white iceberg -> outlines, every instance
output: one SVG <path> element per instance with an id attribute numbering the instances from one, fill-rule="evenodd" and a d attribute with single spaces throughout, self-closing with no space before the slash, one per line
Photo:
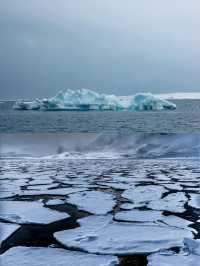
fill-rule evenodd
<path id="1" fill-rule="evenodd" d="M 32 102 L 27 102 L 22 100 L 18 100 L 14 103 L 13 108 L 13 109 L 18 110 L 39 110 L 41 108 L 40 101 L 36 99 Z"/>
<path id="2" fill-rule="evenodd" d="M 88 89 L 82 89 L 74 90 L 68 89 L 65 91 L 61 91 L 55 96 L 51 98 L 42 100 L 36 99 L 32 102 L 28 102 L 21 100 L 15 102 L 13 108 L 17 110 L 49 110 L 53 111 L 64 110 L 77 110 L 81 111 L 98 110 L 100 111 L 105 110 L 120 111 L 127 110 L 131 111 L 154 110 L 175 109 L 176 105 L 166 100 L 160 98 L 149 93 L 145 93 L 137 94 L 134 96 L 126 97 L 126 99 L 122 97 L 118 97 L 114 95 L 101 94 Z"/>

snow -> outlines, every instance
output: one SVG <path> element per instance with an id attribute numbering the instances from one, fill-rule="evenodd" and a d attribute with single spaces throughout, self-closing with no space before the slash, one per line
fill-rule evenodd
<path id="1" fill-rule="evenodd" d="M 71 266 L 79 266 L 77 265 L 86 266 L 113 266 L 117 265 L 118 259 L 113 256 L 103 256 L 83 253 L 74 251 L 70 251 L 62 249 L 57 248 L 33 247 L 14 247 L 2 255 L 1 256 L 1 265 L 4 266 L 29 266 L 27 265 L 36 266 L 66 266 L 66 265 Z"/>
<path id="2" fill-rule="evenodd" d="M 19 228 L 19 225 L 7 223 L 4 223 L 0 222 L 0 245 L 1 247 L 1 243 L 6 239 Z"/>
<path id="3" fill-rule="evenodd" d="M 67 200 L 68 203 L 75 204 L 79 209 L 95 214 L 106 214 L 112 210 L 116 203 L 113 196 L 110 194 L 104 192 L 96 191 L 87 191 L 83 192 L 80 192 L 69 195 L 69 197 Z"/>
<path id="4" fill-rule="evenodd" d="M 32 102 L 28 102 L 21 100 L 16 101 L 13 107 L 14 109 L 19 110 L 75 110 L 83 111 L 94 110 L 112 110 L 116 111 L 125 110 L 133 111 L 154 110 L 161 110 L 165 109 L 170 110 L 176 109 L 176 105 L 166 100 L 160 98 L 149 93 L 141 93 L 130 97 L 123 100 L 123 97 L 118 97 L 114 95 L 110 95 L 102 94 L 96 92 L 88 89 L 80 89 L 74 90 L 68 89 L 65 91 L 61 91 L 55 96 L 51 98 L 41 100 L 37 99 Z"/>
<path id="5" fill-rule="evenodd" d="M 19 224 L 32 223 L 46 224 L 50 223 L 70 217 L 67 213 L 55 211 L 44 207 L 42 203 L 38 201 L 37 202 L 23 201 L 10 201 L 2 200 L 4 201 L 0 201 L 1 208 L 0 209 L 0 218 L 5 220 L 7 221 L 19 223 Z"/>
<path id="6" fill-rule="evenodd" d="M 111 254 L 120 255 L 135 254 L 153 252 L 163 249 L 167 249 L 171 247 L 183 245 L 183 240 L 185 237 L 192 238 L 193 234 L 188 230 L 164 225 L 150 225 L 138 223 L 126 223 L 113 221 L 111 214 L 106 216 L 91 216 L 78 220 L 80 227 L 75 229 L 62 231 L 54 233 L 55 238 L 61 243 L 67 247 L 76 248 L 80 248 L 87 252 L 97 254 Z"/>

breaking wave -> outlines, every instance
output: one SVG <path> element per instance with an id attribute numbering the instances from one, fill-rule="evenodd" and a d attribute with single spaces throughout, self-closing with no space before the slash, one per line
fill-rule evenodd
<path id="1" fill-rule="evenodd" d="M 2 134 L 1 139 L 1 158 L 7 157 L 30 157 L 52 159 L 106 159 L 129 158 L 140 158 L 144 159 L 159 158 L 200 158 L 200 134 L 196 133 L 186 134 L 181 133 L 177 134 L 124 134 L 116 133 L 110 134 L 106 133 L 98 134 L 87 134 L 83 133 L 81 134 L 6 134 Z"/>

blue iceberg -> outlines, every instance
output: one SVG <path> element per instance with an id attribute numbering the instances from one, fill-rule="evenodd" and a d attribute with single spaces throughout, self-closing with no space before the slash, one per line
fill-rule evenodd
<path id="1" fill-rule="evenodd" d="M 128 108 L 130 110 L 135 111 L 154 110 L 172 110 L 176 109 L 176 105 L 173 103 L 155 96 L 150 93 L 139 93 L 141 94 L 136 94 L 132 99 Z"/>
<path id="2" fill-rule="evenodd" d="M 172 110 L 176 108 L 176 105 L 168 101 L 159 98 L 155 96 L 150 93 L 141 93 L 134 96 L 129 97 L 125 101 L 122 96 L 121 98 L 114 95 L 101 94 L 88 89 L 83 89 L 75 90 L 67 89 L 65 92 L 61 91 L 55 96 L 51 98 L 47 99 L 46 98 L 41 100 L 37 99 L 31 102 L 21 101 L 23 100 L 18 101 L 14 104 L 13 108 L 17 110 L 40 110 L 53 111 L 64 110 L 68 111 L 72 110 L 85 111 L 95 110 L 102 111 L 106 110 L 115 111 L 122 111 L 126 110 L 131 111 L 156 110 L 162 110 L 167 109 Z"/>

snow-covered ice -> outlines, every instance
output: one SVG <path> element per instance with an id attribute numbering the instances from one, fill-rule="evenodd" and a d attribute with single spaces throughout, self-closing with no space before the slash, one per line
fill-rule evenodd
<path id="1" fill-rule="evenodd" d="M 188 230 L 174 227 L 157 225 L 150 225 L 138 223 L 131 223 L 117 222 L 113 221 L 111 214 L 106 216 L 91 216 L 78 220 L 80 227 L 72 230 L 68 230 L 57 232 L 54 235 L 59 242 L 68 247 L 79 248 L 91 253 L 100 254 L 117 254 L 119 255 L 154 252 L 163 249 L 167 249 L 171 247 L 183 245 L 183 240 L 185 237 L 192 238 L 193 234 Z"/>
<path id="2" fill-rule="evenodd" d="M 139 210 L 132 210 L 128 211 L 123 211 L 116 213 L 114 217 L 116 220 L 125 221 L 142 222 L 152 222 L 157 220 L 161 220 L 163 216 L 162 217 L 162 212 L 158 211 L 153 211 L 149 210 L 145 211 Z"/>
<path id="3" fill-rule="evenodd" d="M 66 203 L 66 201 L 62 199 L 52 199 L 48 200 L 45 204 L 45 205 L 50 206 L 57 205 L 61 205 L 65 203 Z"/>
<path id="4" fill-rule="evenodd" d="M 148 256 L 148 262 L 147 266 L 198 266 L 200 265 L 199 260 L 200 260 L 200 256 L 199 256 L 192 254 L 177 254 L 173 252 L 163 252 L 159 253 L 156 253 Z"/>
<path id="5" fill-rule="evenodd" d="M 117 265 L 118 260 L 117 257 L 111 256 L 105 256 L 89 254 L 73 251 L 63 250 L 65 249 L 42 247 L 15 247 L 0 256 L 1 266 L 29 266 L 27 265 L 35 266 L 67 266 L 65 265 L 72 266 L 113 266 Z"/>
<path id="6" fill-rule="evenodd" d="M 42 203 L 38 201 L 37 202 L 23 201 L 9 201 L 4 200 L 0 201 L 0 218 L 6 220 L 6 221 L 15 222 L 20 224 L 31 223 L 35 223 L 46 224 L 60 220 L 70 217 L 69 216 L 68 214 L 63 212 L 59 212 L 55 210 L 47 209 L 49 208 L 44 207 Z"/>
<path id="7" fill-rule="evenodd" d="M 74 204 L 80 209 L 94 214 L 105 214 L 111 211 L 113 211 L 112 210 L 116 203 L 113 196 L 110 194 L 104 192 L 98 191 L 87 191 L 83 192 L 80 192 L 69 195 L 68 199 L 67 200 L 69 203 Z"/>
<path id="8" fill-rule="evenodd" d="M 155 200 L 151 201 L 148 205 L 149 208 L 156 210 L 163 210 L 180 213 L 185 211 L 185 207 L 184 206 L 187 201 L 187 197 L 186 197 L 184 192 L 179 192 L 175 193 L 171 193 L 163 198 L 159 200 Z"/>
<path id="9" fill-rule="evenodd" d="M 49 189 L 43 189 L 41 185 L 41 189 L 39 190 L 25 190 L 20 193 L 20 195 L 26 196 L 43 195 L 64 195 L 62 196 L 68 195 L 72 193 L 79 192 L 79 191 L 83 191 L 86 190 L 82 188 L 70 187 L 61 188 Z"/>
<path id="10" fill-rule="evenodd" d="M 200 194 L 190 194 L 190 199 L 188 203 L 189 206 L 190 204 L 190 206 L 195 208 L 200 209 Z"/>
<path id="11" fill-rule="evenodd" d="M 185 239 L 184 242 L 184 249 L 177 253 L 170 251 L 163 251 L 152 254 L 148 256 L 148 266 L 195 266 L 199 266 L 200 264 L 200 242 L 199 240 Z"/>
<path id="12" fill-rule="evenodd" d="M 122 197 L 123 197 L 135 203 L 145 203 L 150 201 L 159 200 L 162 196 L 162 194 L 166 191 L 164 187 L 157 185 L 148 185 L 146 186 L 133 186 L 129 189 L 122 193 Z"/>
<path id="13" fill-rule="evenodd" d="M 19 225 L 7 223 L 4 223 L 0 222 L 0 245 L 1 247 L 1 243 L 6 239 L 19 228 Z"/>

